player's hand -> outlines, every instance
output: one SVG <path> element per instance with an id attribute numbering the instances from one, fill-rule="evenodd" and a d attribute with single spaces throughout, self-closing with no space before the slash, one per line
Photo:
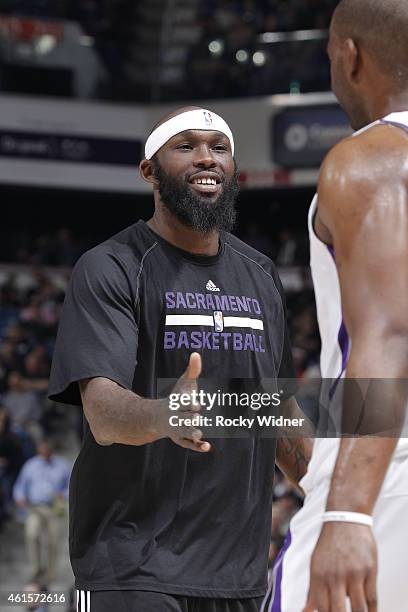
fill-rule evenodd
<path id="1" fill-rule="evenodd" d="M 302 612 L 346 612 L 346 597 L 350 598 L 352 612 L 377 612 L 376 593 L 377 561 L 377 551 L 374 536 L 371 528 L 364 525 L 336 522 L 329 522 L 324 524 L 311 561 L 311 571 L 309 592 L 306 606 Z"/>
<path id="2" fill-rule="evenodd" d="M 199 402 L 195 401 L 192 396 L 189 405 L 179 405 L 177 411 L 172 412 L 167 405 L 167 416 L 166 437 L 168 437 L 175 443 L 184 448 L 200 452 L 208 452 L 211 448 L 209 442 L 202 440 L 203 432 L 199 429 L 191 425 L 181 425 L 177 427 L 170 425 L 169 420 L 170 416 L 177 416 L 180 421 L 184 419 L 190 419 L 198 415 L 202 408 Z M 190 356 L 188 365 L 185 371 L 178 381 L 173 389 L 172 394 L 191 394 L 192 391 L 198 391 L 197 380 L 201 373 L 202 365 L 201 355 L 193 352 Z"/>

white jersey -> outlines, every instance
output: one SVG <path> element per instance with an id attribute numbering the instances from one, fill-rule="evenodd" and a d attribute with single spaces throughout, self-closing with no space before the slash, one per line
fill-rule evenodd
<path id="1" fill-rule="evenodd" d="M 351 345 L 343 320 L 339 282 L 333 249 L 318 239 L 313 228 L 313 221 L 317 207 L 317 194 L 310 208 L 308 221 L 310 242 L 311 268 L 316 301 L 317 315 L 322 345 L 320 363 L 322 378 L 337 379 L 344 376 Z M 307 491 L 323 479 L 331 476 L 339 447 L 339 439 L 333 438 L 316 438 L 312 459 L 309 465 L 308 472 L 302 481 L 302 485 Z M 408 111 L 391 114 L 367 126 L 354 134 L 354 136 L 379 124 L 390 124 L 398 126 L 408 131 Z M 404 454 L 408 456 L 408 438 L 402 438 L 398 444 L 396 454 Z"/>

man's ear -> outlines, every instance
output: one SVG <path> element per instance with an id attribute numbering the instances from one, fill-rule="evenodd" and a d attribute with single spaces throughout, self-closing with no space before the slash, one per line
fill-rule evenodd
<path id="1" fill-rule="evenodd" d="M 159 183 L 154 175 L 152 160 L 143 159 L 139 165 L 139 169 L 142 179 L 151 184 L 152 184 L 154 188 L 159 188 Z"/>
<path id="2" fill-rule="evenodd" d="M 361 60 L 361 55 L 359 47 L 353 39 L 350 38 L 344 41 L 343 51 L 344 59 L 344 64 L 348 77 L 350 81 L 354 81 L 358 80 L 360 76 Z"/>

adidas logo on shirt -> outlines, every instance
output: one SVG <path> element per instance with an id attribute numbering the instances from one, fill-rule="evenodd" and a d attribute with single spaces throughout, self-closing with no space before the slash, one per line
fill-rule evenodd
<path id="1" fill-rule="evenodd" d="M 220 290 L 213 282 L 212 280 L 209 280 L 206 285 L 206 289 L 210 291 L 217 292 L 221 291 Z"/>

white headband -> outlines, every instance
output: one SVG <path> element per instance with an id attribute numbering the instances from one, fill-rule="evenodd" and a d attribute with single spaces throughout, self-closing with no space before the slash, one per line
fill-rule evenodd
<path id="1" fill-rule="evenodd" d="M 151 133 L 147 140 L 145 147 L 145 158 L 150 160 L 153 156 L 169 139 L 178 134 L 187 130 L 204 130 L 208 131 L 212 130 L 221 132 L 227 136 L 230 141 L 233 156 L 234 152 L 234 141 L 232 133 L 229 127 L 223 118 L 216 114 L 205 109 L 195 109 L 197 110 L 188 111 L 175 116 L 159 126 Z"/>

